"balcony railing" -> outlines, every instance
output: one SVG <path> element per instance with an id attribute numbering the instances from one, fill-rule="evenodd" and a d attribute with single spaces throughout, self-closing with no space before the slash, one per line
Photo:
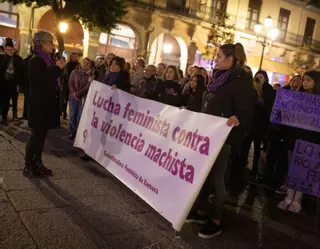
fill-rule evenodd
<path id="1" fill-rule="evenodd" d="M 188 17 L 199 20 L 208 22 L 213 23 L 215 19 L 215 14 L 214 7 L 208 7 L 204 5 L 199 4 L 200 1 L 194 0 L 186 0 L 188 1 L 182 0 L 130 0 L 128 1 L 141 6 L 150 8 L 155 9 L 163 10 L 172 13 Z"/>
<path id="2" fill-rule="evenodd" d="M 130 0 L 128 1 L 145 8 L 157 9 L 180 15 L 210 23 L 214 23 L 216 20 L 216 12 L 213 7 L 208 7 L 205 5 L 200 5 L 199 2 L 201 1 L 193 0 Z M 279 39 L 278 37 L 278 42 L 293 46 L 298 47 L 305 45 L 313 52 L 320 53 L 320 41 L 309 39 L 304 39 L 304 37 L 290 32 L 283 33 Z M 247 32 L 254 34 L 253 30 L 247 30 Z"/>

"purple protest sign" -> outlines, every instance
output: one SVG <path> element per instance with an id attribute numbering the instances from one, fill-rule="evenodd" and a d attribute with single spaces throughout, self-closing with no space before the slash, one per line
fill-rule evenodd
<path id="1" fill-rule="evenodd" d="M 294 189 L 301 192 L 318 197 L 320 197 L 320 145 L 307 142 L 301 140 L 297 140 L 295 145 L 294 152 L 291 159 L 287 181 L 287 187 L 290 189 Z"/>
<path id="2" fill-rule="evenodd" d="M 293 91 L 290 90 L 280 89 L 277 94 L 272 113 L 270 119 L 271 123 L 280 124 L 290 126 L 307 130 L 320 132 L 320 95 L 316 95 Z"/>

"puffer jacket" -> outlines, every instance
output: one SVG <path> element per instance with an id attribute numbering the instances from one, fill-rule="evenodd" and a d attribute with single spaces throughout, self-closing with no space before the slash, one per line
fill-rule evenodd
<path id="1" fill-rule="evenodd" d="M 88 73 L 81 70 L 74 70 L 71 74 L 69 80 L 69 86 L 70 94 L 70 98 L 74 99 L 75 97 L 80 99 L 85 96 L 88 92 L 91 83 L 89 81 L 90 76 Z"/>

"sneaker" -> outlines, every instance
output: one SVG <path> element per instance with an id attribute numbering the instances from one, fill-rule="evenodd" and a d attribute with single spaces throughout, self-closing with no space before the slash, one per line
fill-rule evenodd
<path id="1" fill-rule="evenodd" d="M 287 187 L 284 185 L 275 190 L 276 193 L 279 194 L 286 194 L 287 192 Z"/>
<path id="2" fill-rule="evenodd" d="M 191 223 L 202 224 L 202 225 L 207 223 L 207 220 L 205 216 L 203 215 L 198 214 L 200 213 L 189 213 L 189 214 L 186 220 L 185 219 L 185 223 Z"/>
<path id="3" fill-rule="evenodd" d="M 292 200 L 286 198 L 281 202 L 279 203 L 277 207 L 282 210 L 286 211 L 291 203 L 292 203 Z"/>
<path id="4" fill-rule="evenodd" d="M 298 214 L 301 210 L 301 204 L 295 201 L 293 201 L 290 205 L 288 209 L 288 211 Z"/>
<path id="5" fill-rule="evenodd" d="M 210 219 L 198 234 L 199 237 L 205 239 L 211 239 L 222 234 L 222 230 L 220 225 L 218 225 L 213 221 L 211 220 Z"/>

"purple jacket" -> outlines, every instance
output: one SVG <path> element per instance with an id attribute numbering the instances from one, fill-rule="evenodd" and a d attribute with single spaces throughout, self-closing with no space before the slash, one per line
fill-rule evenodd
<path id="1" fill-rule="evenodd" d="M 74 70 L 71 74 L 69 80 L 69 86 L 70 94 L 70 98 L 74 98 L 75 97 L 79 98 L 79 99 L 87 94 L 91 84 L 89 81 L 90 75 L 80 70 Z"/>

